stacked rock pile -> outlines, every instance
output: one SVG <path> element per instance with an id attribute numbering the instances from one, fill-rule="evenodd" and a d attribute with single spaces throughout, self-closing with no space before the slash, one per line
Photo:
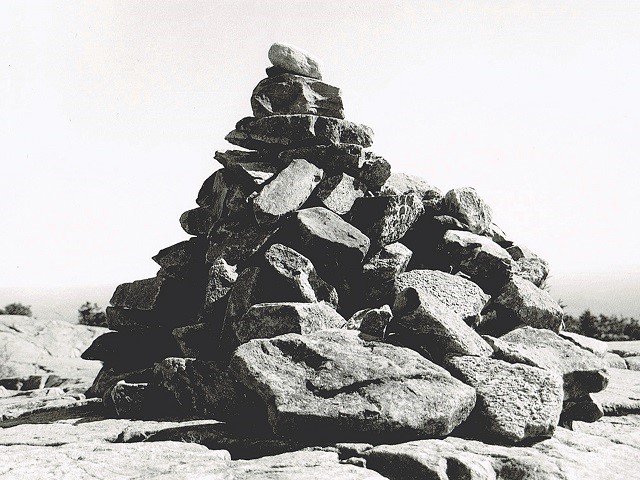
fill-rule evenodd
<path id="1" fill-rule="evenodd" d="M 218 151 L 214 157 L 223 167 L 206 179 L 196 198 L 197 207 L 184 213 L 179 221 L 191 238 L 160 251 L 153 259 L 161 266 L 156 277 L 123 284 L 116 289 L 107 312 L 110 331 L 95 340 L 83 358 L 103 360 L 104 366 L 88 393 L 103 398 L 105 406 L 121 416 L 146 417 L 173 415 L 214 418 L 234 422 L 286 439 L 310 443 L 326 441 L 395 441 L 449 435 L 454 429 L 462 435 L 511 444 L 551 436 L 559 422 L 596 421 L 603 412 L 588 394 L 602 390 L 608 381 L 603 360 L 562 334 L 563 311 L 541 287 L 548 273 L 547 262 L 508 238 L 492 221 L 491 210 L 472 188 L 456 188 L 444 194 L 418 177 L 392 173 L 388 161 L 370 151 L 373 135 L 370 128 L 345 120 L 340 89 L 323 82 L 319 64 L 304 52 L 276 43 L 269 49 L 268 77 L 258 83 L 250 99 L 254 116 L 240 120 L 226 140 L 247 150 Z"/>

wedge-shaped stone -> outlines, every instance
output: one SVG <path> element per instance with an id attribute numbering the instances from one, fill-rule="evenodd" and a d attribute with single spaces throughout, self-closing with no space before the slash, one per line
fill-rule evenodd
<path id="1" fill-rule="evenodd" d="M 381 339 L 385 337 L 386 330 L 392 318 L 392 311 L 388 304 L 378 308 L 370 308 L 358 311 L 350 317 L 345 326 L 347 329 L 358 330 L 367 335 Z"/>
<path id="2" fill-rule="evenodd" d="M 336 118 L 311 115 L 274 115 L 260 118 L 248 117 L 241 120 L 236 124 L 236 128 L 225 137 L 227 141 L 242 148 L 261 150 L 265 149 L 280 150 L 301 146 L 318 145 L 335 145 L 343 143 L 360 145 L 364 147 L 371 146 L 373 139 L 373 131 L 367 126 Z"/>
<path id="3" fill-rule="evenodd" d="M 546 329 L 538 329 L 526 326 L 512 331 L 493 342 L 494 351 L 493 357 L 514 363 L 522 363 L 556 372 L 563 376 L 564 382 L 564 399 L 571 399 L 580 398 L 590 393 L 602 391 L 608 384 L 608 376 L 605 363 L 603 359 Z"/>
<path id="4" fill-rule="evenodd" d="M 260 224 L 269 224 L 277 222 L 282 216 L 294 211 L 304 204 L 323 177 L 323 171 L 314 165 L 302 159 L 293 159 L 291 163 L 276 175 L 258 194 L 253 200 L 253 209 L 256 220 Z"/>
<path id="5" fill-rule="evenodd" d="M 293 46 L 281 43 L 273 43 L 269 49 L 268 56 L 273 66 L 285 71 L 295 74 L 317 79 L 322 79 L 321 71 L 319 62 L 309 54 L 298 48 Z"/>
<path id="6" fill-rule="evenodd" d="M 410 350 L 379 342 L 365 342 L 358 337 L 358 332 L 346 330 L 328 330 L 308 335 L 289 334 L 269 339 L 253 340 L 239 347 L 235 352 L 230 365 L 232 373 L 244 386 L 259 395 L 268 409 L 268 419 L 275 434 L 289 438 L 348 441 L 366 439 L 385 440 L 446 435 L 467 417 L 475 402 L 475 391 L 450 376 L 447 372 Z"/>
<path id="7" fill-rule="evenodd" d="M 454 230 L 449 230 L 444 235 L 443 243 L 444 252 L 449 263 L 454 270 L 462 272 L 467 275 L 487 293 L 493 294 L 499 291 L 510 279 L 512 268 L 512 260 L 508 252 L 490 239 L 470 232 Z"/>
<path id="8" fill-rule="evenodd" d="M 117 417 L 124 418 L 140 419 L 150 417 L 151 409 L 151 400 L 152 396 L 148 383 L 128 383 L 121 380 L 110 390 L 110 402 L 114 409 Z"/>
<path id="9" fill-rule="evenodd" d="M 357 199 L 349 216 L 350 222 L 370 238 L 372 249 L 376 250 L 401 239 L 423 212 L 423 206 L 420 196 L 415 193 L 403 194 L 405 195 L 374 197 L 365 197 Z"/>
<path id="10" fill-rule="evenodd" d="M 209 223 L 211 224 L 220 219 L 233 215 L 244 213 L 248 207 L 247 199 L 256 189 L 260 184 L 255 181 L 244 169 L 235 167 L 230 168 L 226 168 L 218 170 L 205 180 L 197 196 L 196 203 L 202 207 L 207 207 L 205 211 L 210 212 L 211 216 Z"/>
<path id="11" fill-rule="evenodd" d="M 493 351 L 486 341 L 464 322 L 462 316 L 444 303 L 435 295 L 424 290 L 419 290 L 409 287 L 397 294 L 393 309 L 394 318 L 392 323 L 394 330 L 410 335 L 414 343 L 427 351 L 434 359 L 440 359 L 447 355 L 489 356 Z"/>
<path id="12" fill-rule="evenodd" d="M 264 338 L 270 338 L 289 333 L 308 334 L 316 331 L 334 328 L 342 328 L 345 323 L 345 319 L 326 303 L 305 303 L 284 302 L 280 303 L 262 303 L 251 306 L 245 315 L 233 323 L 232 327 L 240 344 L 245 343 L 253 339 Z"/>
<path id="13" fill-rule="evenodd" d="M 532 282 L 536 286 L 540 287 L 547 278 L 549 271 L 548 263 L 543 259 L 525 247 L 515 244 L 506 248 L 506 249 L 515 262 L 514 267 L 514 274 Z"/>
<path id="14" fill-rule="evenodd" d="M 277 153 L 266 151 L 225 150 L 227 151 L 216 151 L 214 157 L 220 164 L 229 169 L 240 168 L 247 171 L 251 171 L 251 165 L 270 165 L 277 168 L 283 168 L 288 162 L 284 162 L 279 158 Z M 254 180 L 257 182 L 259 181 L 254 176 Z"/>
<path id="15" fill-rule="evenodd" d="M 563 385 L 561 376 L 554 372 L 521 364 L 513 364 L 484 357 L 458 356 L 447 360 L 446 367 L 455 377 L 476 389 L 477 396 L 476 407 L 467 421 L 468 430 L 473 436 L 500 442 L 517 444 L 526 440 L 552 436 L 561 414 L 563 402 Z"/>
<path id="16" fill-rule="evenodd" d="M 195 237 L 160 250 L 152 259 L 162 267 L 163 274 L 178 279 L 188 281 L 199 281 L 206 270 L 204 266 L 204 261 L 207 244 L 205 240 L 201 238 Z"/>
<path id="17" fill-rule="evenodd" d="M 163 330 L 169 330 L 181 326 L 190 324 L 195 322 L 197 318 L 197 311 L 198 305 L 194 305 L 187 309 L 181 310 L 179 304 L 171 308 L 160 308 L 152 310 L 146 310 L 130 309 L 119 307 L 106 307 L 107 325 L 109 329 L 124 332 L 139 333 Z"/>
<path id="18" fill-rule="evenodd" d="M 558 332 L 563 325 L 563 319 L 564 315 L 562 309 L 549 293 L 542 290 L 526 279 L 514 276 L 501 291 L 499 295 L 494 301 L 494 307 L 496 311 L 496 321 L 499 327 L 504 326 L 503 330 L 509 330 L 518 325 L 523 324 L 538 328 L 545 328 Z"/>
<path id="19" fill-rule="evenodd" d="M 492 213 L 490 208 L 477 193 L 476 190 L 470 187 L 456 188 L 446 193 L 444 200 L 445 213 L 461 221 L 473 233 L 482 234 L 490 230 L 492 222 Z"/>
<path id="20" fill-rule="evenodd" d="M 146 383 L 152 380 L 152 369 L 148 367 L 136 370 L 129 368 L 118 369 L 112 367 L 104 366 L 97 375 L 93 383 L 86 393 L 87 398 L 102 398 L 109 393 L 113 386 L 122 380 L 128 383 Z"/>
<path id="21" fill-rule="evenodd" d="M 477 324 L 480 319 L 480 314 L 490 298 L 478 285 L 458 275 L 454 275 L 435 270 L 412 270 L 398 275 L 395 284 L 395 292 L 398 293 L 409 287 L 424 291 L 436 297 L 463 319 L 468 325 Z"/>
<path id="22" fill-rule="evenodd" d="M 344 112 L 340 89 L 321 81 L 298 75 L 284 74 L 266 78 L 259 82 L 252 93 L 251 102 L 253 113 L 256 118 L 278 114 L 311 114 L 339 118 L 344 118 Z"/>
<path id="23" fill-rule="evenodd" d="M 560 421 L 561 424 L 570 426 L 575 421 L 590 423 L 595 422 L 604 416 L 604 412 L 602 406 L 598 404 L 588 395 L 583 397 L 569 400 L 564 402 Z"/>
<path id="24" fill-rule="evenodd" d="M 314 193 L 313 197 L 316 203 L 321 205 L 339 215 L 345 215 L 350 211 L 355 201 L 365 195 L 367 190 L 365 185 L 361 182 L 346 174 L 342 173 L 324 179 Z"/>
<path id="25" fill-rule="evenodd" d="M 212 265 L 222 259 L 229 265 L 233 266 L 245 264 L 250 258 L 264 246 L 277 230 L 278 227 L 270 224 L 266 225 L 258 225 L 255 221 L 247 220 L 224 222 L 215 225 L 209 233 L 209 246 L 206 256 L 206 262 Z"/>
<path id="26" fill-rule="evenodd" d="M 401 243 L 393 243 L 385 246 L 365 263 L 362 270 L 363 272 L 362 279 L 364 300 L 367 305 L 374 306 L 393 302 L 395 298 L 395 289 L 396 277 L 406 270 L 413 253 Z"/>
<path id="27" fill-rule="evenodd" d="M 602 406 L 605 415 L 617 416 L 635 414 L 640 414 L 640 371 L 630 370 L 615 368 L 609 369 L 610 381 L 607 387 L 603 390 L 592 395 L 591 396 L 595 402 Z"/>
<path id="28" fill-rule="evenodd" d="M 171 309 L 176 304 L 181 304 L 184 309 L 193 310 L 192 302 L 195 300 L 201 300 L 201 292 L 196 292 L 190 284 L 166 277 L 158 276 L 157 277 L 149 278 L 119 285 L 116 289 L 110 301 L 112 306 L 140 310 L 151 310 L 165 308 Z"/>

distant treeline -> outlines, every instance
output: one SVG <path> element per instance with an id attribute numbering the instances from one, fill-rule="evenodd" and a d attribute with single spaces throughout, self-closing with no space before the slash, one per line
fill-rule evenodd
<path id="1" fill-rule="evenodd" d="M 630 317 L 618 316 L 594 315 L 589 310 L 585 310 L 578 318 L 568 315 L 565 318 L 565 330 L 607 341 L 634 340 L 640 340 L 640 320 Z"/>

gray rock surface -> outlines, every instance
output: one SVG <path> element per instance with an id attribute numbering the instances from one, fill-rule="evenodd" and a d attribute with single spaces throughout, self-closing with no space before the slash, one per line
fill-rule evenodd
<path id="1" fill-rule="evenodd" d="M 566 331 L 562 331 L 558 333 L 562 337 L 571 341 L 582 348 L 586 349 L 600 357 L 604 357 L 608 350 L 608 346 L 607 343 L 597 339 L 576 333 Z"/>
<path id="2" fill-rule="evenodd" d="M 235 377 L 249 389 L 259 395 L 267 407 L 269 421 L 275 433 L 289 438 L 340 439 L 344 441 L 365 438 L 378 438 L 434 436 L 447 434 L 469 415 L 475 401 L 474 390 L 451 377 L 448 373 L 410 350 L 378 342 L 365 342 L 358 338 L 357 332 L 345 330 L 329 330 L 305 336 L 291 334 L 269 339 L 253 340 L 239 347 L 234 354 L 230 367 Z"/>
<path id="3" fill-rule="evenodd" d="M 316 203 L 330 210 L 339 215 L 346 215 L 351 209 L 356 199 L 363 197 L 367 190 L 365 184 L 346 174 L 342 173 L 324 179 L 314 193 L 313 197 Z"/>
<path id="4" fill-rule="evenodd" d="M 347 329 L 358 330 L 367 335 L 381 339 L 385 337 L 385 332 L 393 316 L 390 305 L 385 305 L 378 308 L 370 308 L 358 311 L 350 317 L 345 326 Z"/>
<path id="5" fill-rule="evenodd" d="M 473 233 L 478 234 L 482 234 L 488 231 L 492 223 L 492 213 L 490 208 L 482 199 L 473 188 L 468 187 L 451 189 L 444 197 L 444 204 L 446 213 L 459 220 Z"/>
<path id="6" fill-rule="evenodd" d="M 274 66 L 291 73 L 317 79 L 322 79 L 320 66 L 317 60 L 307 53 L 296 47 L 281 43 L 274 43 L 270 48 L 268 54 L 269 60 Z"/>
<path id="7" fill-rule="evenodd" d="M 271 225 L 259 225 L 253 221 L 245 219 L 231 222 L 218 224 L 213 227 L 209 234 L 209 239 L 210 243 L 206 256 L 206 263 L 213 264 L 222 258 L 228 265 L 244 265 L 250 257 L 263 247 L 274 234 L 277 230 L 277 226 Z"/>
<path id="8" fill-rule="evenodd" d="M 393 243 L 385 246 L 367 261 L 363 265 L 362 270 L 363 298 L 366 304 L 370 306 L 375 306 L 387 303 L 392 303 L 395 298 L 395 286 L 397 276 L 406 270 L 413 253 L 407 247 L 400 243 Z"/>
<path id="9" fill-rule="evenodd" d="M 636 414 L 640 413 L 640 371 L 611 368 L 607 371 L 609 380 L 607 387 L 603 390 L 591 395 L 592 399 L 603 408 L 605 415 L 619 415 Z"/>
<path id="10" fill-rule="evenodd" d="M 515 244 L 506 248 L 515 261 L 514 266 L 514 274 L 526 279 L 530 281 L 534 284 L 539 287 L 543 284 L 547 277 L 549 272 L 549 267 L 547 262 L 543 259 L 525 247 Z"/>
<path id="11" fill-rule="evenodd" d="M 442 196 L 439 190 L 420 177 L 403 173 L 392 173 L 380 189 L 380 195 L 385 196 L 403 195 L 410 193 L 417 193 L 421 199 L 431 199 Z"/>
<path id="12" fill-rule="evenodd" d="M 151 414 L 153 410 L 150 406 L 150 389 L 148 383 L 128 383 L 121 380 L 110 390 L 110 400 L 117 416 L 121 418 L 144 418 Z"/>
<path id="13" fill-rule="evenodd" d="M 607 342 L 608 350 L 611 352 L 621 356 L 622 357 L 627 357 L 640 356 L 640 340 L 636 340 L 632 341 L 611 341 Z"/>

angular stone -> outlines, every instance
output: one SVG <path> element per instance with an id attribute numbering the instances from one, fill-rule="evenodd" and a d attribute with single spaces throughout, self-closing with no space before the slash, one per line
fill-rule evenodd
<path id="1" fill-rule="evenodd" d="M 615 368 L 627 369 L 627 365 L 624 358 L 616 354 L 607 351 L 603 357 L 608 367 Z"/>
<path id="2" fill-rule="evenodd" d="M 504 361 L 481 357 L 460 356 L 448 359 L 446 366 L 453 376 L 476 389 L 477 397 L 476 406 L 466 425 L 476 438 L 488 435 L 490 439 L 506 443 L 520 443 L 526 440 L 552 436 L 561 414 L 563 397 L 563 384 L 560 375 L 543 369 L 520 364 L 510 364 Z"/>
<path id="3" fill-rule="evenodd" d="M 128 383 L 146 383 L 152 380 L 152 372 L 151 368 L 146 368 L 135 370 L 121 370 L 111 367 L 104 366 L 99 372 L 95 378 L 93 383 L 86 393 L 87 398 L 98 398 L 102 399 L 119 381 L 124 381 Z"/>
<path id="4" fill-rule="evenodd" d="M 556 372 L 563 376 L 564 384 L 565 399 L 573 399 L 582 397 L 590 393 L 602 391 L 607 385 L 608 377 L 604 360 L 590 352 L 579 347 L 572 342 L 564 339 L 552 331 L 525 326 L 512 331 L 493 342 L 494 357 L 513 363 L 522 363 Z"/>
<path id="5" fill-rule="evenodd" d="M 293 159 L 289 165 L 277 174 L 258 194 L 253 200 L 253 209 L 256 220 L 260 224 L 269 224 L 277 222 L 282 216 L 296 210 L 304 204 L 323 177 L 323 171 L 314 165 L 302 159 Z"/>
<path id="6" fill-rule="evenodd" d="M 466 187 L 464 188 L 455 188 L 446 193 L 444 200 L 444 204 L 446 213 L 456 218 L 465 224 L 472 233 L 481 234 L 486 232 L 490 229 L 492 222 L 492 213 L 490 208 L 478 195 L 474 188 Z"/>
<path id="7" fill-rule="evenodd" d="M 248 388 L 260 396 L 268 410 L 268 419 L 276 435 L 299 439 L 355 441 L 363 438 L 380 440 L 445 435 L 467 417 L 475 402 L 474 390 L 451 377 L 447 372 L 410 350 L 378 342 L 366 342 L 358 338 L 358 332 L 343 330 L 328 330 L 305 336 L 290 334 L 270 339 L 253 340 L 241 346 L 235 351 L 230 367 L 235 377 Z"/>
<path id="8" fill-rule="evenodd" d="M 549 271 L 548 263 L 543 259 L 531 251 L 524 247 L 515 244 L 506 248 L 506 249 L 515 262 L 514 267 L 514 274 L 532 282 L 536 286 L 540 287 L 547 278 Z"/>
<path id="9" fill-rule="evenodd" d="M 608 346 L 609 351 L 622 357 L 640 356 L 640 340 L 634 340 L 630 341 L 610 341 L 606 342 Z"/>
<path id="10" fill-rule="evenodd" d="M 380 189 L 380 196 L 393 196 L 402 195 L 410 193 L 415 193 L 419 195 L 421 199 L 428 199 L 441 198 L 442 194 L 437 188 L 430 185 L 423 179 L 417 176 L 400 173 L 392 173 Z"/>
<path id="11" fill-rule="evenodd" d="M 177 328 L 172 331 L 173 336 L 183 357 L 194 358 L 204 360 L 214 360 L 219 358 L 223 355 L 220 351 L 220 338 L 222 327 L 222 320 L 219 325 L 215 325 L 207 323 L 200 323 Z"/>
<path id="12" fill-rule="evenodd" d="M 277 42 L 271 45 L 268 54 L 269 59 L 274 66 L 291 73 L 317 79 L 322 79 L 319 62 L 310 55 L 297 47 Z"/>
<path id="13" fill-rule="evenodd" d="M 283 233 L 280 240 L 305 256 L 312 262 L 321 277 L 331 283 L 342 280 L 344 273 L 358 270 L 369 248 L 369 238 L 356 228 L 331 211 L 321 207 L 315 207 L 297 211 L 283 228 Z"/>
<path id="14" fill-rule="evenodd" d="M 235 163 L 233 168 L 226 168 L 218 170 L 205 181 L 198 194 L 196 203 L 202 207 L 201 212 L 209 212 L 209 218 L 202 220 L 204 226 L 209 225 L 209 227 L 219 220 L 234 215 L 243 214 L 248 208 L 247 198 L 253 193 L 260 184 L 255 182 L 253 178 L 242 168 L 236 168 Z M 204 227 L 195 226 L 200 232 Z"/>
<path id="15" fill-rule="evenodd" d="M 320 184 L 314 193 L 313 197 L 315 202 L 339 215 L 345 215 L 350 211 L 355 201 L 365 195 L 367 190 L 365 185 L 361 182 L 346 174 L 342 173 L 325 178 Z"/>
<path id="16" fill-rule="evenodd" d="M 363 150 L 362 146 L 351 144 L 341 144 L 339 145 L 321 145 L 297 148 L 283 151 L 279 155 L 280 162 L 286 163 L 295 158 L 302 158 L 312 163 L 331 175 L 345 173 L 363 182 L 371 190 L 378 190 L 390 176 L 390 165 L 384 158 Z"/>
<path id="17" fill-rule="evenodd" d="M 595 354 L 600 357 L 604 357 L 607 353 L 608 349 L 607 343 L 600 340 L 572 332 L 562 331 L 558 333 L 562 337 L 571 341 L 577 345 Z"/>
<path id="18" fill-rule="evenodd" d="M 254 117 L 258 118 L 271 115 L 284 114 L 311 114 L 339 118 L 344 118 L 344 113 L 340 89 L 320 81 L 297 75 L 283 74 L 278 76 L 266 78 L 259 82 L 252 93 L 251 102 Z"/>
<path id="19" fill-rule="evenodd" d="M 403 195 L 380 197 L 365 197 L 357 199 L 350 214 L 350 222 L 370 238 L 372 249 L 376 250 L 401 239 L 423 212 L 422 202 L 418 194 L 413 193 Z"/>
<path id="20" fill-rule="evenodd" d="M 356 312 L 347 322 L 346 327 L 347 329 L 358 330 L 363 333 L 380 339 L 384 338 L 386 330 L 392 318 L 392 312 L 389 305 L 385 305 L 379 308 L 370 308 Z"/>
<path id="21" fill-rule="evenodd" d="M 211 265 L 209 272 L 209 278 L 205 295 L 205 300 L 203 308 L 205 313 L 214 312 L 215 305 L 229 293 L 238 276 L 235 266 L 230 265 L 222 258 L 220 258 Z"/>
<path id="22" fill-rule="evenodd" d="M 109 329 L 122 332 L 139 333 L 151 331 L 168 330 L 175 328 L 182 325 L 186 325 L 196 321 L 196 314 L 191 308 L 186 311 L 180 311 L 179 304 L 175 306 L 179 308 L 160 308 L 152 310 L 146 310 L 130 309 L 119 307 L 106 307 L 107 325 Z"/>
<path id="23" fill-rule="evenodd" d="M 508 281 L 511 275 L 512 265 L 512 260 L 507 251 L 491 240 L 486 237 L 463 231 L 449 230 L 444 235 L 444 251 L 454 271 L 460 271 L 467 275 L 487 293 L 493 294 L 500 290 Z"/>
<path id="24" fill-rule="evenodd" d="M 245 315 L 231 325 L 240 344 L 245 343 L 253 339 L 264 338 L 270 338 L 288 333 L 309 334 L 316 331 L 334 328 L 342 328 L 346 320 L 325 302 L 312 303 L 280 302 L 282 303 L 262 303 L 251 306 Z"/>
<path id="25" fill-rule="evenodd" d="M 270 168 L 281 169 L 289 163 L 281 161 L 277 153 L 267 151 L 225 150 L 227 151 L 216 151 L 214 155 L 215 160 L 225 167 L 238 173 L 242 170 L 252 177 L 253 182 L 257 185 L 261 184 L 268 180 L 272 175 L 267 178 L 264 177 L 268 172 L 260 170 L 254 173 L 254 166 L 260 166 L 260 168 Z"/>
<path id="26" fill-rule="evenodd" d="M 206 262 L 213 265 L 221 259 L 230 266 L 240 265 L 244 265 L 248 259 L 264 246 L 277 230 L 277 227 L 273 225 L 258 225 L 255 221 L 245 220 L 223 223 L 217 225 L 212 228 L 209 237 L 210 244 L 206 256 Z"/>
<path id="27" fill-rule="evenodd" d="M 414 341 L 428 352 L 432 358 L 440 359 L 447 355 L 458 355 L 489 356 L 492 352 L 491 347 L 470 327 L 465 323 L 461 315 L 445 304 L 435 295 L 424 290 L 419 290 L 409 287 L 397 294 L 393 309 L 393 324 L 394 331 L 399 331 L 410 336 Z"/>
<path id="28" fill-rule="evenodd" d="M 198 281 L 202 275 L 203 271 L 206 272 L 203 266 L 206 249 L 206 241 L 200 238 L 195 237 L 160 250 L 152 259 L 162 267 L 164 274 L 177 279 L 189 281 Z"/>
<path id="29" fill-rule="evenodd" d="M 235 145 L 249 149 L 264 150 L 280 150 L 302 146 L 319 145 L 354 144 L 369 148 L 373 141 L 373 132 L 369 127 L 341 119 L 311 115 L 274 115 L 260 118 L 248 117 L 237 122 L 235 129 L 226 136 L 226 140 Z"/>
<path id="30" fill-rule="evenodd" d="M 454 275 L 435 270 L 413 270 L 398 274 L 394 288 L 396 294 L 409 287 L 424 291 L 436 297 L 465 321 L 468 325 L 475 325 L 479 323 L 480 315 L 490 298 L 478 285 L 458 275 Z"/>
<path id="31" fill-rule="evenodd" d="M 181 226 L 186 233 L 190 235 L 206 237 L 211 227 L 220 217 L 218 212 L 215 207 L 198 207 L 186 211 L 181 215 L 179 221 Z"/>
<path id="32" fill-rule="evenodd" d="M 148 383 L 127 383 L 121 380 L 113 386 L 110 392 L 110 398 L 116 414 L 119 418 L 144 418 L 149 416 L 149 399 L 150 395 Z"/>
<path id="33" fill-rule="evenodd" d="M 590 423 L 597 421 L 604 416 L 604 412 L 601 406 L 594 402 L 588 394 L 587 396 L 575 399 L 571 399 L 565 402 L 564 402 L 561 416 L 560 423 L 570 425 L 571 422 L 578 421 Z"/>
<path id="34" fill-rule="evenodd" d="M 516 326 L 523 324 L 538 328 L 545 328 L 557 332 L 562 328 L 564 315 L 562 309 L 549 293 L 540 289 L 524 278 L 514 276 L 501 291 L 498 297 L 494 299 L 493 305 L 496 311 L 498 328 L 503 330 L 509 330 Z"/>
<path id="35" fill-rule="evenodd" d="M 412 251 L 400 243 L 393 243 L 385 246 L 365 263 L 362 269 L 363 273 L 362 278 L 364 300 L 367 305 L 377 305 L 394 302 L 395 294 L 395 290 L 396 277 L 406 270 L 412 255 Z"/>
<path id="36" fill-rule="evenodd" d="M 609 379 L 607 387 L 601 391 L 592 394 L 591 397 L 596 403 L 602 406 L 605 415 L 612 416 L 617 416 L 635 414 L 640 413 L 640 371 L 613 368 L 608 369 Z"/>

